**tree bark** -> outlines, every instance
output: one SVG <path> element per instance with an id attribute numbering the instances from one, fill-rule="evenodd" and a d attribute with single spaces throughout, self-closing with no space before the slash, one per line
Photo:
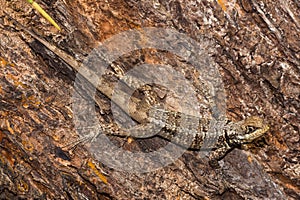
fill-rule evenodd
<path id="1" fill-rule="evenodd" d="M 60 33 L 53 27 L 24 1 L 9 1 L 1 0 L 0 21 L 0 199 L 7 199 L 211 199 L 300 199 L 300 185 L 299 141 L 300 107 L 300 6 L 298 0 L 219 0 L 215 1 L 207 0 L 200 1 L 184 0 L 151 1 L 119 0 L 98 1 L 86 0 L 64 1 L 37 1 L 55 20 L 63 28 Z M 209 166 L 206 158 L 200 157 L 197 151 L 188 150 L 174 163 L 152 172 L 139 174 L 114 169 L 100 162 L 83 144 L 71 151 L 66 151 L 65 145 L 79 138 L 74 126 L 74 118 L 72 108 L 72 96 L 74 89 L 75 72 L 52 52 L 14 25 L 6 13 L 48 41 L 72 56 L 82 63 L 89 53 L 102 42 L 123 31 L 148 27 L 169 28 L 180 32 L 199 42 L 206 40 L 211 41 L 212 59 L 216 62 L 221 75 L 226 93 L 226 118 L 236 121 L 255 115 L 262 116 L 270 126 L 270 131 L 262 138 L 247 146 L 248 150 L 234 149 L 220 163 L 221 169 L 215 169 Z M 160 53 L 150 49 L 135 52 L 117 60 L 116 64 L 127 70 L 140 63 L 152 62 L 156 63 L 165 61 L 180 67 L 179 59 L 165 52 Z M 123 144 L 123 148 L 132 151 L 150 151 L 166 143 L 162 138 L 138 139 L 131 142 L 123 138 L 112 137 L 113 142 Z M 100 120 L 110 123 L 113 119 L 108 98 L 98 92 L 96 99 L 101 108 L 97 108 Z"/>

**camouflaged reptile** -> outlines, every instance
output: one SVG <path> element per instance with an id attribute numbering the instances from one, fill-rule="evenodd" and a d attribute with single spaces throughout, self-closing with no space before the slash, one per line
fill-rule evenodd
<path id="1" fill-rule="evenodd" d="M 225 156 L 227 152 L 234 148 L 241 146 L 239 145 L 250 143 L 265 134 L 269 129 L 269 127 L 262 118 L 255 116 L 249 117 L 244 120 L 237 122 L 233 122 L 227 119 L 216 122 L 216 126 L 215 129 L 217 133 L 213 134 L 209 133 L 210 120 L 204 119 L 178 112 L 162 109 L 154 109 L 154 112 L 149 117 L 146 124 L 140 124 L 133 129 L 126 131 L 119 129 L 111 129 L 108 125 L 107 127 L 103 126 L 102 129 L 106 134 L 121 136 L 129 136 L 137 138 L 143 138 L 152 137 L 152 135 L 143 134 L 143 130 L 148 130 L 145 132 L 151 132 L 151 129 L 159 127 L 161 130 L 158 135 L 177 144 L 196 150 L 200 150 L 205 140 L 209 140 L 211 138 L 216 141 L 212 146 L 205 146 L 211 150 L 209 156 L 210 164 L 214 164 Z M 77 72 L 79 72 L 80 65 L 76 60 L 66 53 L 55 46 L 49 43 L 31 31 L 27 29 L 14 20 L 16 24 L 45 46 L 59 57 Z M 95 85 L 96 89 L 111 99 L 111 91 L 104 85 Z M 82 138 L 72 145 L 76 145 L 85 141 L 89 141 L 93 138 L 97 137 L 98 133 L 93 133 Z M 131 117 L 140 122 L 142 121 L 137 117 L 133 116 Z M 184 119 L 185 123 L 178 123 L 179 119 Z M 195 127 L 194 121 L 198 121 L 197 122 Z M 118 106 L 122 108 L 122 104 Z"/>

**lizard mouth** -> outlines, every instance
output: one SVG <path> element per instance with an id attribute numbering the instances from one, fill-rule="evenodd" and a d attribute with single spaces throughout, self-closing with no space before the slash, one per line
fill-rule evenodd
<path id="1" fill-rule="evenodd" d="M 250 131 L 252 132 L 244 135 L 239 135 L 238 138 L 240 140 L 244 142 L 242 143 L 249 143 L 265 134 L 269 129 L 269 127 L 270 126 L 266 125 L 265 126 L 257 128 L 253 131 Z"/>

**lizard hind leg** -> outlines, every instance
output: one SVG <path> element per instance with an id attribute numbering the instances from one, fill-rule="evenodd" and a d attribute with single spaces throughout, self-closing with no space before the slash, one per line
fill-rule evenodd
<path id="1" fill-rule="evenodd" d="M 121 129 L 114 125 L 99 125 L 101 126 L 86 128 L 88 127 L 82 128 L 85 130 L 78 129 L 80 137 L 79 138 L 72 141 L 63 146 L 62 148 L 69 151 L 73 151 L 79 145 L 83 145 L 87 143 L 94 142 L 98 136 L 102 134 L 116 136 L 122 137 L 126 137 L 130 136 L 128 132 L 122 129 Z"/>
<path id="2" fill-rule="evenodd" d="M 75 150 L 78 145 L 83 145 L 91 141 L 96 137 L 97 137 L 98 134 L 92 133 L 89 134 L 84 136 L 67 143 L 67 144 L 62 147 L 63 150 L 65 150 L 73 152 Z"/>

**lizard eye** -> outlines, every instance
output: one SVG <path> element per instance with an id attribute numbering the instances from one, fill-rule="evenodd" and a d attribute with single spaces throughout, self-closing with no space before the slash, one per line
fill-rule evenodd
<path id="1" fill-rule="evenodd" d="M 257 128 L 252 126 L 247 126 L 246 129 L 246 134 L 248 134 L 254 132 L 256 129 L 257 131 Z"/>

